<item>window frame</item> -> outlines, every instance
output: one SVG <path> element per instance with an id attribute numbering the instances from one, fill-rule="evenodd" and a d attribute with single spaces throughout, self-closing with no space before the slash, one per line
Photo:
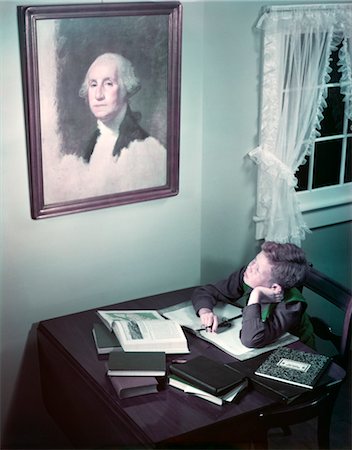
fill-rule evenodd
<path id="1" fill-rule="evenodd" d="M 312 187 L 313 181 L 313 171 L 314 163 L 309 165 L 309 173 L 308 186 L 306 190 L 298 191 L 296 193 L 305 222 L 309 228 L 316 228 L 348 221 L 352 221 L 352 182 L 344 183 L 345 167 L 347 147 L 347 139 L 352 137 L 352 125 L 350 130 L 348 130 L 348 125 L 350 121 L 347 116 L 347 107 L 345 103 L 344 108 L 344 117 L 343 132 L 339 134 L 317 137 L 314 142 L 326 142 L 338 139 L 342 139 L 342 149 L 340 171 L 339 184 L 315 188 Z M 335 82 L 325 84 L 327 89 L 344 86 L 343 85 L 347 83 Z M 313 145 L 311 160 L 314 161 L 314 155 L 315 145 Z"/>

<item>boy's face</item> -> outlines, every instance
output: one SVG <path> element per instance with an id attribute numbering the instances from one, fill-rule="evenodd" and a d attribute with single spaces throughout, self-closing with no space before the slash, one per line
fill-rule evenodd
<path id="1" fill-rule="evenodd" d="M 272 278 L 271 272 L 272 268 L 271 264 L 263 251 L 261 251 L 248 265 L 245 271 L 244 276 L 244 281 L 249 287 L 254 288 L 260 286 L 267 287 L 271 287 L 273 283 Z"/>

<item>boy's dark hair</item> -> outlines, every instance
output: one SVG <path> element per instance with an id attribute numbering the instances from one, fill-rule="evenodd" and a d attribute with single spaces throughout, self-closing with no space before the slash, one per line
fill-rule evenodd
<path id="1" fill-rule="evenodd" d="M 284 289 L 288 289 L 292 287 L 302 285 L 308 268 L 308 265 L 304 251 L 299 247 L 294 244 L 288 243 L 281 244 L 269 241 L 263 244 L 261 248 L 272 265 L 272 281 L 280 285 Z"/>

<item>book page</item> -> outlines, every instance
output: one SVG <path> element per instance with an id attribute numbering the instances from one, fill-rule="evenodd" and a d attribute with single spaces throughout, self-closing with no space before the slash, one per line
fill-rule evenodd
<path id="1" fill-rule="evenodd" d="M 231 327 L 220 333 L 212 333 L 204 331 L 198 332 L 198 335 L 207 341 L 212 343 L 226 352 L 240 360 L 248 359 L 277 348 L 281 346 L 287 345 L 298 340 L 296 336 L 286 333 L 271 344 L 260 348 L 249 348 L 243 345 L 240 339 L 240 331 L 242 327 L 242 319 L 233 321 L 233 322 Z"/>
<path id="2" fill-rule="evenodd" d="M 200 319 L 196 314 L 191 301 L 187 301 L 177 305 L 171 306 L 171 307 L 159 310 L 161 315 L 178 323 L 182 326 L 186 327 L 192 330 L 199 330 L 202 326 Z M 219 319 L 219 323 L 225 320 L 227 320 L 241 314 L 242 309 L 231 304 L 218 302 L 213 311 L 217 315 Z"/>
<path id="3" fill-rule="evenodd" d="M 188 343 L 185 335 L 180 325 L 175 322 L 162 318 L 162 320 L 132 320 L 129 318 L 126 320 L 114 320 L 112 327 L 122 346 L 125 351 L 162 351 L 166 353 L 189 353 Z"/>
<path id="4" fill-rule="evenodd" d="M 171 376 L 169 378 L 169 385 L 179 389 L 185 392 L 185 393 L 195 395 L 206 400 L 216 404 L 218 405 L 222 405 L 223 401 L 221 397 L 217 397 L 204 391 L 193 386 L 186 382 L 185 382 L 177 377 Z"/>
<path id="5" fill-rule="evenodd" d="M 158 321 L 152 320 L 134 320 L 129 318 L 125 320 L 116 322 L 113 323 L 113 330 L 117 327 L 120 333 L 122 332 L 125 340 L 127 341 L 138 340 L 163 341 L 163 340 L 170 341 L 183 339 L 184 334 L 181 328 L 177 323 L 167 320 Z"/>
<path id="6" fill-rule="evenodd" d="M 98 310 L 97 313 L 106 326 L 111 329 L 114 321 L 119 320 L 132 320 L 136 321 L 143 320 L 159 320 L 164 321 L 165 319 L 157 312 L 159 311 L 149 310 Z"/>

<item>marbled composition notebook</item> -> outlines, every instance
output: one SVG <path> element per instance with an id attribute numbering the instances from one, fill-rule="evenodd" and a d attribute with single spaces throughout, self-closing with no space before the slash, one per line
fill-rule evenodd
<path id="1" fill-rule="evenodd" d="M 257 375 L 295 385 L 311 389 L 313 388 L 319 378 L 323 373 L 331 362 L 331 358 L 324 355 L 300 351 L 285 347 L 281 347 L 271 353 L 268 357 L 258 368 L 254 373 Z"/>

